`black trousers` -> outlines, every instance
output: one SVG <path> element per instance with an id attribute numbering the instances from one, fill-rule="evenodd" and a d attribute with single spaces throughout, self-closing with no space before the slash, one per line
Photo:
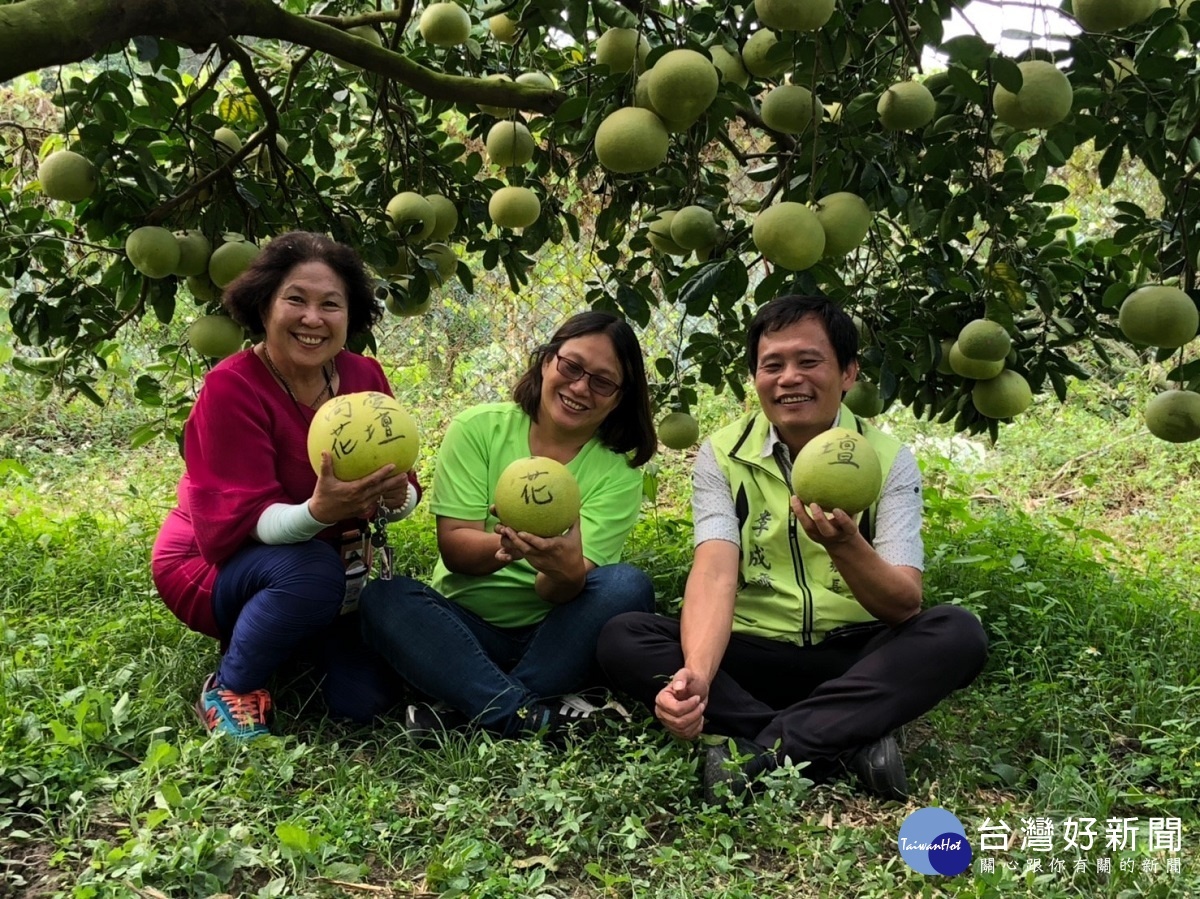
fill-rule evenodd
<path id="1" fill-rule="evenodd" d="M 987 658 L 987 638 L 977 618 L 959 606 L 943 605 L 925 610 L 892 629 L 881 623 L 850 628 L 810 647 L 748 635 L 733 634 L 710 689 L 704 732 L 749 739 L 765 747 L 778 747 L 779 756 L 810 763 L 806 775 L 818 781 L 837 775 L 848 755 L 923 714 L 950 693 L 973 682 Z M 612 684 L 653 709 L 655 696 L 683 664 L 679 621 L 648 613 L 629 613 L 612 618 L 601 632 L 596 659 Z"/>

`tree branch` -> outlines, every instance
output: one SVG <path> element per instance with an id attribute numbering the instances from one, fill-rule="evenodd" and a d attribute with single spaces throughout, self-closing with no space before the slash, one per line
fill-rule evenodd
<path id="1" fill-rule="evenodd" d="M 152 35 L 195 48 L 242 36 L 281 40 L 313 48 L 399 82 L 434 100 L 513 107 L 549 114 L 554 112 L 567 97 L 560 92 L 514 82 L 490 81 L 435 72 L 399 54 L 356 37 L 336 27 L 282 10 L 270 0 L 22 0 L 0 7 L 0 82 L 42 68 L 85 60 L 108 47 L 140 35 Z"/>

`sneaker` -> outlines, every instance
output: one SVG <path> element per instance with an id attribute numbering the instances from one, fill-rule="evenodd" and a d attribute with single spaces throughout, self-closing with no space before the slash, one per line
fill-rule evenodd
<path id="1" fill-rule="evenodd" d="M 272 708 L 272 702 L 268 690 L 260 689 L 244 694 L 239 694 L 218 685 L 215 674 L 210 674 L 206 679 L 195 708 L 202 722 L 210 734 L 222 733 L 238 740 L 251 740 L 270 734 L 268 721 Z"/>
<path id="2" fill-rule="evenodd" d="M 903 801 L 908 798 L 908 787 L 904 764 L 896 740 L 891 734 L 862 747 L 850 757 L 849 766 L 866 792 L 884 799 Z"/>
<path id="3" fill-rule="evenodd" d="M 560 745 L 570 736 L 581 738 L 589 736 L 601 729 L 605 720 L 618 720 L 623 723 L 632 722 L 632 716 L 622 704 L 610 698 L 600 706 L 577 694 L 566 694 L 551 703 L 537 703 L 531 707 L 531 730 L 538 731 L 549 744 Z"/>
<path id="4" fill-rule="evenodd" d="M 449 732 L 465 729 L 469 723 L 465 714 L 441 701 L 435 701 L 431 703 L 413 703 L 406 706 L 404 718 L 404 730 L 411 740 L 421 746 L 437 746 Z"/>
<path id="5" fill-rule="evenodd" d="M 707 804 L 721 808 L 727 807 L 734 798 L 754 792 L 754 781 L 761 774 L 778 767 L 778 760 L 775 754 L 748 739 L 732 737 L 706 747 L 702 771 L 703 797 Z"/>

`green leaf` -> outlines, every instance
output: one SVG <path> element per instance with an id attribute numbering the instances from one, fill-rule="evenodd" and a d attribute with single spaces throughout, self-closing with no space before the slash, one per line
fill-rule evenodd
<path id="1" fill-rule="evenodd" d="M 1057 184 L 1045 184 L 1036 190 L 1032 197 L 1033 201 L 1039 203 L 1054 203 L 1063 201 L 1071 196 L 1071 192 L 1067 187 Z"/>
<path id="2" fill-rule="evenodd" d="M 1004 57 L 996 57 L 991 62 L 991 71 L 994 79 L 1009 91 L 1015 93 L 1019 91 L 1023 84 L 1023 77 L 1016 62 Z"/>
<path id="3" fill-rule="evenodd" d="M 1101 186 L 1107 188 L 1112 184 L 1123 160 L 1124 144 L 1120 142 L 1115 142 L 1106 150 L 1098 166 L 1098 174 Z"/>
<path id="4" fill-rule="evenodd" d="M 553 117 L 556 123 L 565 123 L 575 121 L 583 117 L 587 110 L 590 101 L 587 95 L 577 95 L 569 98 L 556 110 Z"/>
<path id="5" fill-rule="evenodd" d="M 954 37 L 946 41 L 941 45 L 941 49 L 945 52 L 950 62 L 961 64 L 972 69 L 982 69 L 995 50 L 993 45 L 973 33 Z"/>
<path id="6" fill-rule="evenodd" d="M 628 9 L 611 0 L 594 0 L 594 7 L 597 15 L 600 20 L 611 27 L 632 29 L 636 29 L 639 24 L 637 17 Z"/>

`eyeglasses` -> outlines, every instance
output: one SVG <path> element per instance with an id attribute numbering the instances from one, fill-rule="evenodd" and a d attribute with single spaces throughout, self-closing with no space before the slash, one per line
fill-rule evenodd
<path id="1" fill-rule="evenodd" d="M 555 352 L 556 366 L 559 373 L 571 382 L 575 382 L 586 376 L 589 387 L 596 395 L 606 397 L 611 396 L 621 389 L 621 385 L 604 376 L 588 372 L 584 367 L 573 361 L 560 355 Z"/>

